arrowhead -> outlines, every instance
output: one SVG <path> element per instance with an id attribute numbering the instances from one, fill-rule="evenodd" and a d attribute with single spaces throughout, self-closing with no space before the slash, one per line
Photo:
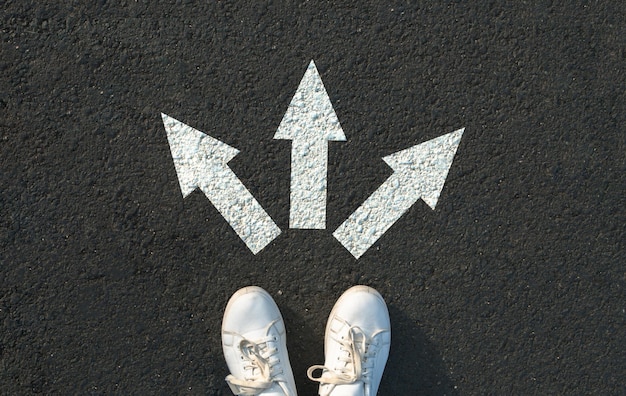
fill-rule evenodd
<path id="1" fill-rule="evenodd" d="M 273 139 L 285 139 L 292 140 L 299 139 L 307 141 L 321 140 L 334 141 L 346 141 L 345 136 L 314 62 L 311 61 L 289 106 L 275 134 Z"/>
<path id="2" fill-rule="evenodd" d="M 207 164 L 224 165 L 240 152 L 238 150 L 191 127 L 163 113 L 161 113 L 176 170 L 183 198 L 187 196 L 202 184 L 202 178 L 207 176 L 205 171 Z"/>
<path id="3" fill-rule="evenodd" d="M 436 138 L 385 157 L 383 159 L 402 179 L 398 186 L 410 188 L 420 194 L 421 198 L 434 210 L 438 200 L 465 128 L 453 132 Z"/>

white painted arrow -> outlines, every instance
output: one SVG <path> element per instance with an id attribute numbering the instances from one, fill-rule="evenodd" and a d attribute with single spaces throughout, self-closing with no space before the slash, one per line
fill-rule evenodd
<path id="1" fill-rule="evenodd" d="M 252 252 L 256 254 L 279 235 L 281 231 L 265 211 L 237 177 L 227 164 L 239 151 L 167 115 L 162 113 L 163 122 L 165 127 L 183 198 L 187 196 L 197 188 L 201 189 L 206 196 L 231 226 Z"/>
<path id="2" fill-rule="evenodd" d="M 361 256 L 420 198 L 434 210 L 438 200 L 463 133 L 464 128 L 382 158 L 395 172 L 333 233 L 334 237 L 357 259 Z"/>
<path id="3" fill-rule="evenodd" d="M 274 139 L 283 139 L 292 140 L 291 165 L 290 228 L 307 229 L 325 229 L 326 223 L 327 174 L 328 158 L 328 141 L 346 141 L 345 136 L 319 74 L 313 61 L 311 61 L 281 122 L 275 134 Z"/>

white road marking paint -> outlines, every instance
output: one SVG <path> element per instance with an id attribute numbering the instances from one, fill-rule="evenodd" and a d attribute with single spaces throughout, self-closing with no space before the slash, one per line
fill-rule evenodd
<path id="1" fill-rule="evenodd" d="M 227 164 L 239 151 L 218 140 L 211 137 L 167 115 L 162 113 L 163 122 L 165 127 L 183 198 L 187 196 L 197 188 L 201 189 L 206 196 L 231 226 L 252 252 L 256 254 L 278 236 L 282 232 L 279 228 L 232 171 Z"/>
<path id="2" fill-rule="evenodd" d="M 327 177 L 328 157 L 328 141 L 346 141 L 345 136 L 319 74 L 313 61 L 311 61 L 275 134 L 274 139 L 283 139 L 292 140 L 291 165 L 290 228 L 305 229 L 326 229 L 326 224 Z"/>
<path id="3" fill-rule="evenodd" d="M 335 231 L 333 235 L 355 258 L 359 258 L 420 198 L 434 210 L 438 200 L 463 133 L 464 128 L 382 158 L 395 172 L 343 223 Z"/>

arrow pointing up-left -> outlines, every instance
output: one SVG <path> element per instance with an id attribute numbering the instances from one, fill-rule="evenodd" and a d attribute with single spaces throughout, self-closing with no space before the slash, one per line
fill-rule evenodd
<path id="1" fill-rule="evenodd" d="M 251 251 L 255 255 L 266 246 L 282 232 L 271 218 L 237 177 L 227 164 L 239 151 L 218 140 L 211 137 L 167 115 L 162 113 L 163 122 L 165 127 L 183 198 L 187 196 L 197 188 L 201 189 L 206 196 L 231 226 Z"/>

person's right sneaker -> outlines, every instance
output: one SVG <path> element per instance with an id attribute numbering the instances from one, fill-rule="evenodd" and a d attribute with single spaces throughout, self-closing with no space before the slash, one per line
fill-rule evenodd
<path id="1" fill-rule="evenodd" d="M 328 319 L 325 336 L 325 362 L 323 366 L 317 365 L 310 367 L 307 372 L 308 377 L 314 381 L 320 382 L 319 391 L 319 396 L 376 396 L 389 353 L 391 337 L 391 326 L 387 307 L 381 295 L 373 288 L 366 286 L 354 286 L 345 292 L 336 303 Z M 314 372 L 321 370 L 320 377 L 314 377 Z"/>

